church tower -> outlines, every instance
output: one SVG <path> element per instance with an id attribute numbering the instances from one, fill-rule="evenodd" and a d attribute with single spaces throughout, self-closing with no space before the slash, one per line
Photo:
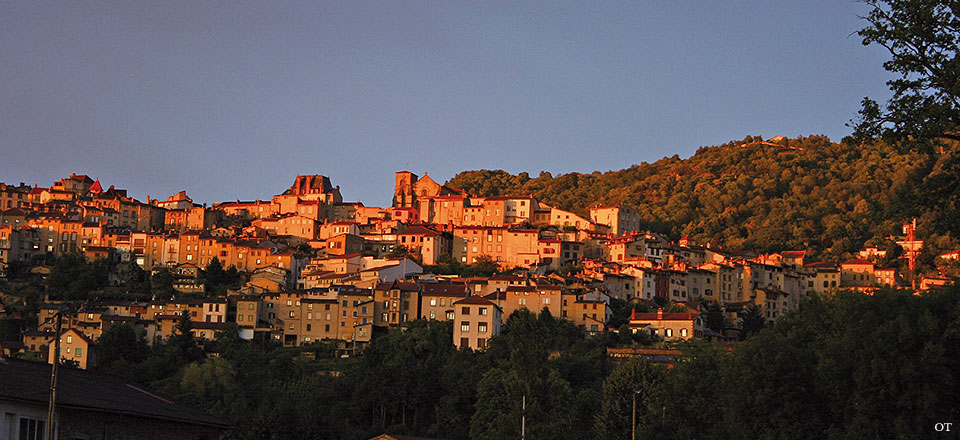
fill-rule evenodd
<path id="1" fill-rule="evenodd" d="M 401 171 L 396 172 L 395 189 L 393 200 L 393 206 L 407 208 L 414 207 L 414 199 L 415 197 L 413 188 L 418 179 L 417 175 L 408 171 Z"/>

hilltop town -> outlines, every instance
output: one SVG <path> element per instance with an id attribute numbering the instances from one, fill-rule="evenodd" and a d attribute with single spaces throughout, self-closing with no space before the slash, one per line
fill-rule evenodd
<path id="1" fill-rule="evenodd" d="M 839 263 L 810 261 L 803 249 L 758 255 L 739 255 L 724 251 L 721 244 L 698 243 L 646 231 L 635 211 L 626 206 L 592 206 L 587 217 L 548 205 L 530 195 L 479 197 L 407 171 L 397 172 L 392 206 L 378 207 L 343 201 L 339 188 L 323 175 L 298 175 L 290 187 L 270 200 L 230 201 L 208 205 L 195 204 L 184 190 L 165 199 L 134 200 L 125 190 L 108 187 L 86 175 L 71 174 L 48 187 L 1 185 L 0 195 L 0 277 L 6 280 L 3 300 L 7 319 L 33 315 L 19 291 L 26 278 L 51 276 L 51 260 L 82 256 L 78 261 L 110 263 L 103 289 L 71 296 L 51 288 L 35 306 L 36 320 L 22 324 L 20 340 L 2 341 L 4 356 L 32 354 L 42 359 L 51 358 L 56 313 L 69 310 L 61 331 L 62 357 L 84 368 L 94 363 L 93 344 L 104 331 L 116 324 L 131 324 L 151 343 L 174 336 L 180 321 L 189 318 L 191 331 L 198 340 L 213 340 L 217 332 L 234 327 L 242 339 L 269 338 L 290 346 L 333 340 L 343 355 L 355 354 L 379 336 L 418 320 L 453 321 L 452 343 L 458 347 L 483 350 L 513 312 L 522 309 L 566 319 L 592 335 L 611 329 L 648 336 L 654 341 L 674 341 L 700 337 L 724 341 L 743 337 L 745 321 L 768 326 L 799 306 L 806 296 L 849 290 L 870 293 L 884 286 L 926 290 L 953 283 L 949 277 L 924 277 L 907 286 L 896 269 L 878 265 L 887 251 L 873 247 L 863 249 L 856 259 Z M 924 243 L 915 237 L 916 223 L 910 223 L 898 241 L 911 263 Z M 130 269 L 142 271 L 140 287 L 130 287 Z M 957 260 L 958 251 L 940 257 Z"/>

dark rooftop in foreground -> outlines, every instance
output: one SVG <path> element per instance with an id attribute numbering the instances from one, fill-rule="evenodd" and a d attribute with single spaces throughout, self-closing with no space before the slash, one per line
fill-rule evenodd
<path id="1" fill-rule="evenodd" d="M 230 427 L 227 423 L 202 411 L 166 399 L 143 387 L 112 376 L 67 368 L 60 368 L 58 376 L 58 407 L 64 409 L 75 409 L 141 417 L 223 428 Z M 48 401 L 51 369 L 51 364 L 4 358 L 0 360 L 0 400 L 12 400 L 46 406 Z"/>

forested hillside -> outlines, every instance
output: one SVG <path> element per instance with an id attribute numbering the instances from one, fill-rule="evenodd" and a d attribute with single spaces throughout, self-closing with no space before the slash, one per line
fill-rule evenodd
<path id="1" fill-rule="evenodd" d="M 531 194 L 553 206 L 586 215 L 590 206 L 598 204 L 624 204 L 639 210 L 642 227 L 675 237 L 688 236 L 702 243 L 713 243 L 734 251 L 768 252 L 789 249 L 806 249 L 823 258 L 842 258 L 866 244 L 881 244 L 884 237 L 900 233 L 900 224 L 917 215 L 920 232 L 930 245 L 930 252 L 958 245 L 948 231 L 957 231 L 956 201 L 946 195 L 955 184 L 956 152 L 926 153 L 877 142 L 868 144 L 836 143 L 821 135 L 763 142 L 759 137 L 751 137 L 714 147 L 701 147 L 694 156 L 684 160 L 675 155 L 652 163 L 643 163 L 618 171 L 553 175 L 545 171 L 533 179 L 526 173 L 514 175 L 501 170 L 464 171 L 447 183 L 476 195 Z"/>

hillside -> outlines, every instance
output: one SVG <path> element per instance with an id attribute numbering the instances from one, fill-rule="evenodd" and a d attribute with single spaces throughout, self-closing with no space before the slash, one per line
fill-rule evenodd
<path id="1" fill-rule="evenodd" d="M 639 210 L 643 227 L 675 237 L 688 236 L 704 243 L 714 243 L 736 251 L 766 252 L 787 249 L 807 249 L 824 258 L 844 258 L 864 244 L 882 244 L 882 238 L 899 233 L 900 223 L 916 215 L 920 220 L 920 232 L 932 249 L 956 247 L 957 241 L 945 231 L 956 231 L 956 221 L 943 204 L 956 208 L 955 190 L 941 191 L 956 185 L 955 154 L 931 155 L 899 148 L 880 142 L 864 145 L 836 143 L 823 136 L 776 138 L 767 141 L 749 136 L 743 140 L 701 149 L 687 160 L 674 156 L 617 171 L 552 175 L 544 171 L 533 179 L 526 173 L 514 175 L 501 170 L 464 171 L 446 183 L 477 195 L 530 194 L 549 204 L 583 214 L 594 204 L 625 204 Z"/>

